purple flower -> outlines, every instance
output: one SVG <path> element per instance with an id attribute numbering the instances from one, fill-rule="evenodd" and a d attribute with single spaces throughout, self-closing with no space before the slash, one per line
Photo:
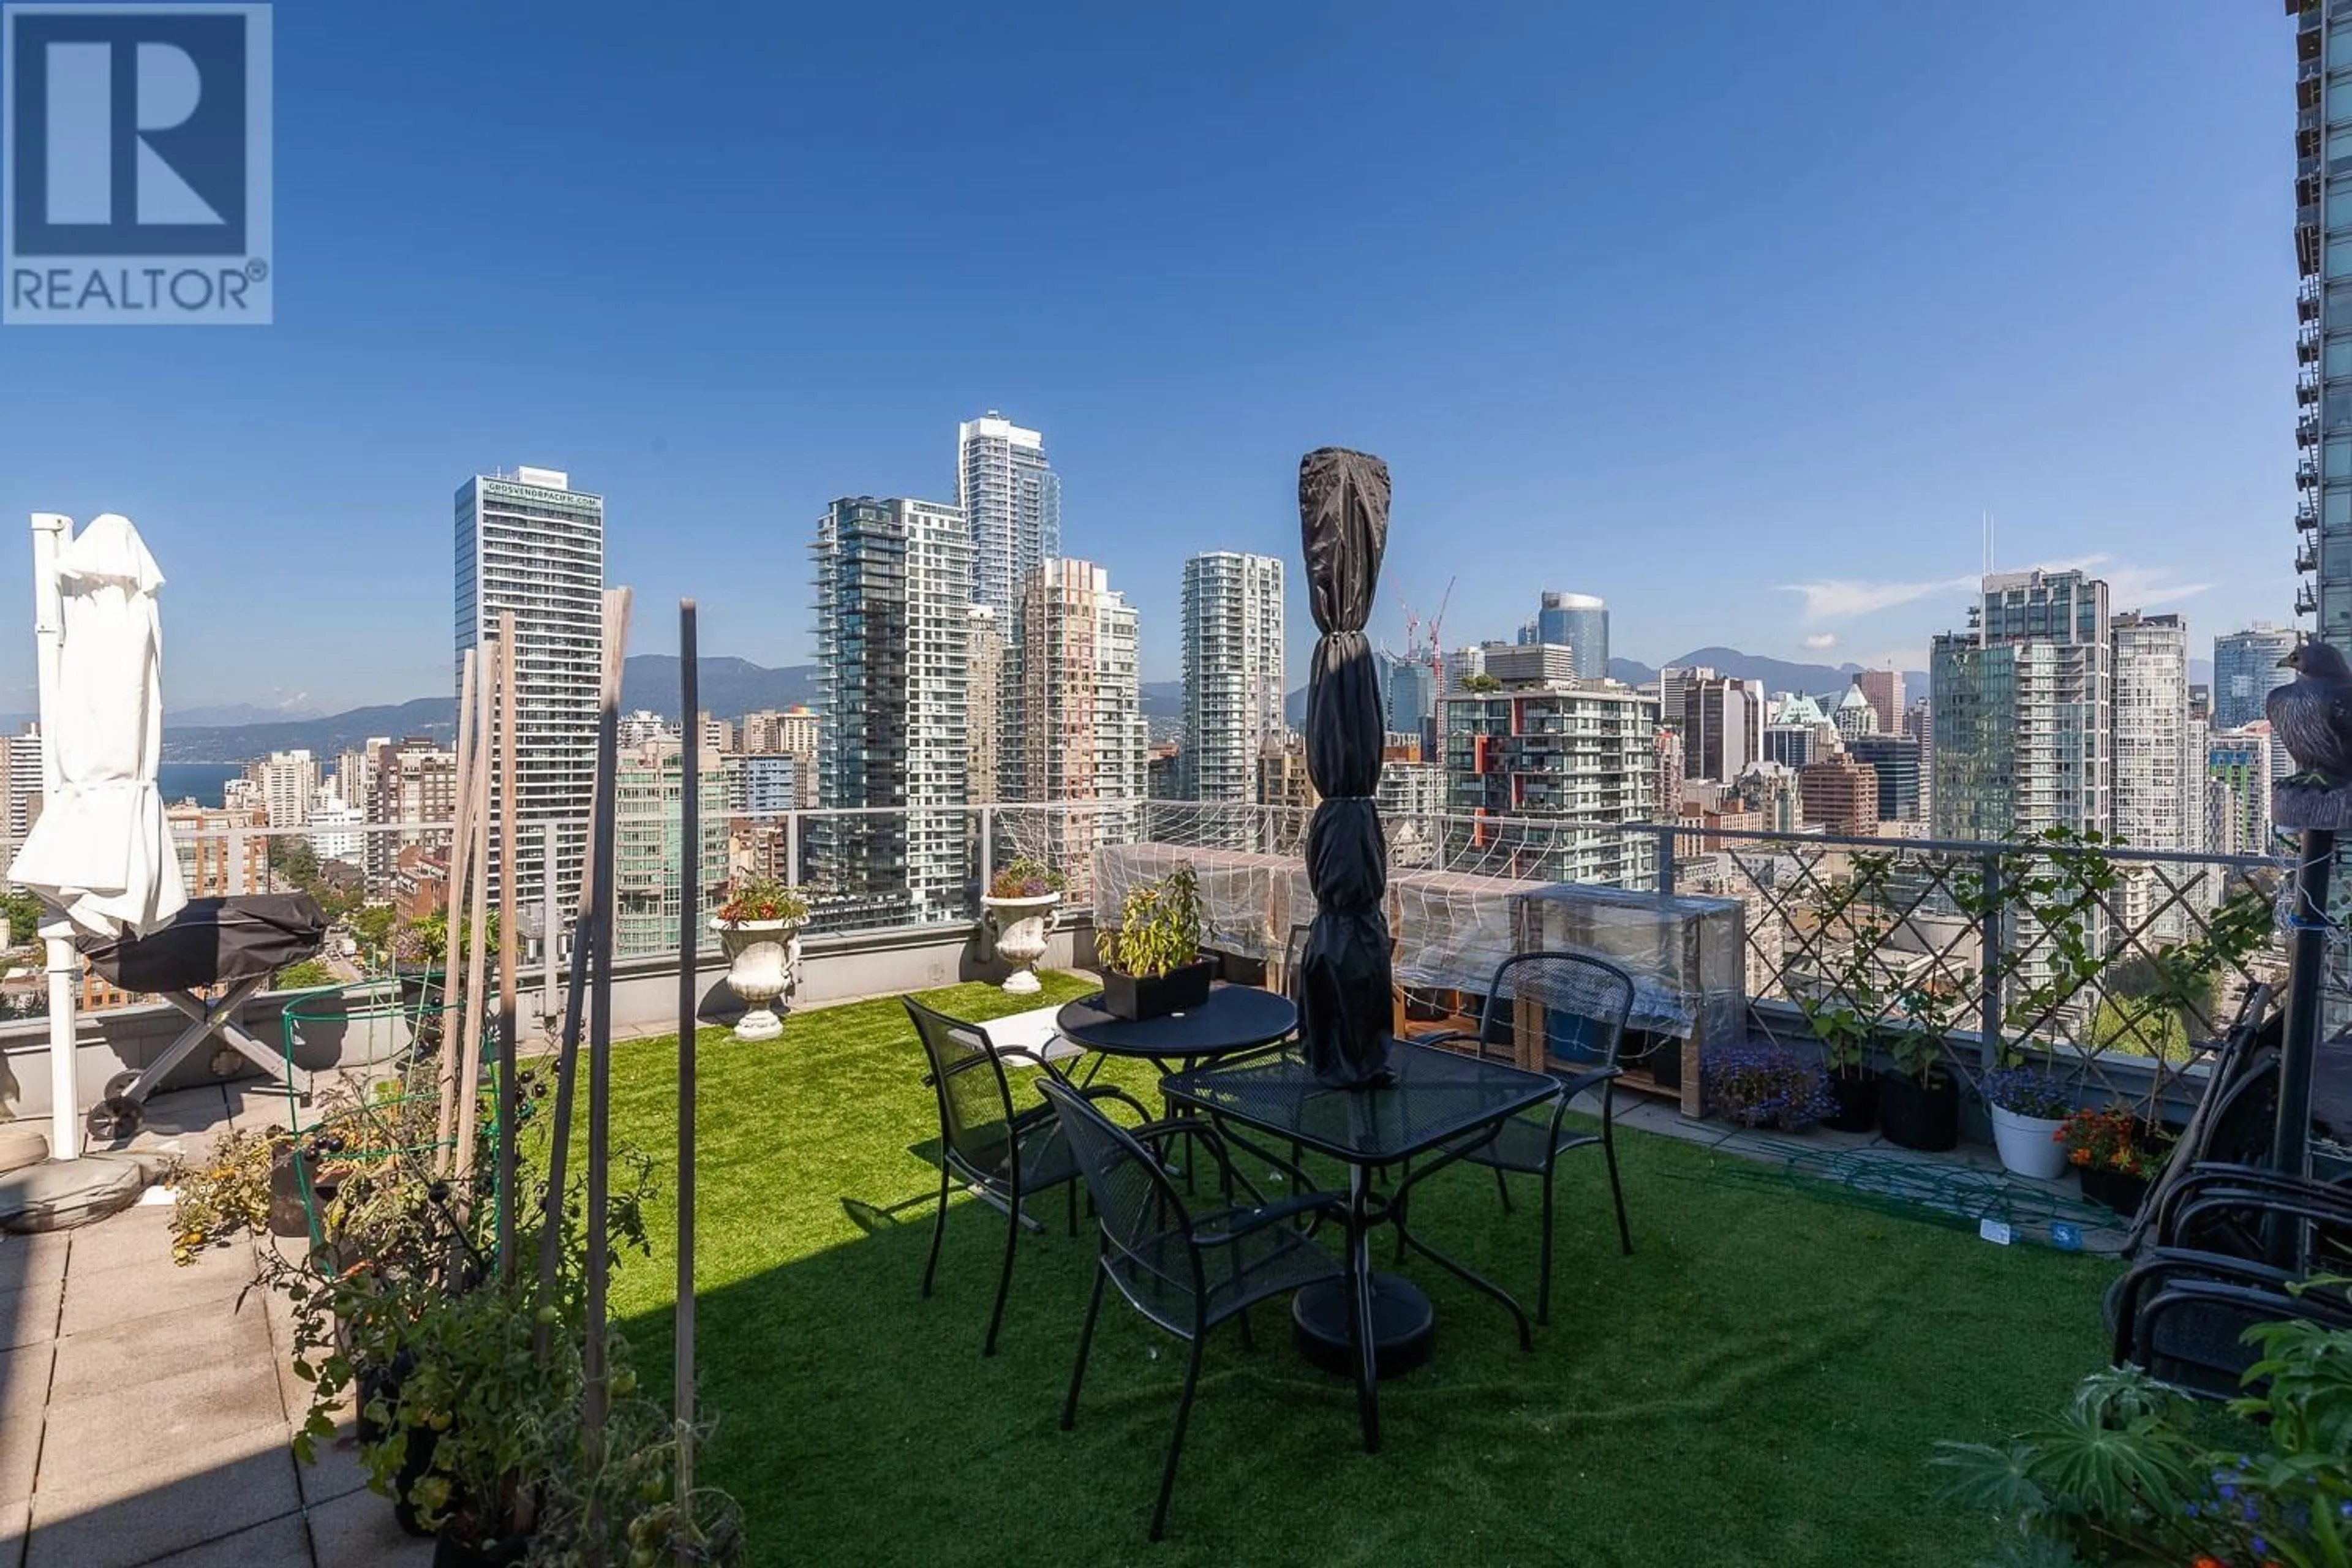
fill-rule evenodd
<path id="1" fill-rule="evenodd" d="M 1702 1082 L 1709 1109 L 1743 1126 L 1797 1131 L 1833 1115 L 1837 1108 L 1822 1068 L 1769 1042 L 1748 1040 L 1708 1049 L 1702 1059 Z"/>

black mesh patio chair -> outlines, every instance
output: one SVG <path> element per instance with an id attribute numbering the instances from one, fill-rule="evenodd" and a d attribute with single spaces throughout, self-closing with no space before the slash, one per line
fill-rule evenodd
<path id="1" fill-rule="evenodd" d="M 1343 1273 L 1341 1266 L 1312 1240 L 1321 1216 L 1345 1211 L 1347 1198 L 1336 1193 L 1305 1192 L 1269 1202 L 1238 1172 L 1222 1136 L 1207 1121 L 1179 1117 L 1123 1130 L 1066 1081 L 1046 1078 L 1039 1086 L 1058 1112 L 1100 1222 L 1100 1256 L 1060 1425 L 1071 1429 L 1106 1284 L 1115 1285 L 1139 1313 L 1190 1345 L 1183 1388 L 1150 1529 L 1150 1539 L 1161 1538 L 1189 1416 L 1196 1394 L 1205 1337 L 1217 1323 L 1239 1316 L 1244 1345 L 1253 1344 L 1247 1311 L 1255 1303 Z M 1227 1207 L 1192 1215 L 1155 1151 L 1181 1135 L 1212 1150 L 1218 1161 Z M 1253 1201 L 1234 1204 L 1236 1184 Z"/>
<path id="2" fill-rule="evenodd" d="M 1289 931 L 1285 945 L 1283 976 L 1285 996 L 1295 1004 L 1299 1000 L 1299 973 L 1306 945 L 1312 928 L 1310 924 L 1293 924 Z"/>
<path id="3" fill-rule="evenodd" d="M 2260 1352 L 2242 1339 L 2247 1327 L 2296 1317 L 2335 1328 L 2352 1328 L 2352 1298 L 2340 1284 L 2309 1284 L 2314 1278 L 2340 1279 L 2352 1266 L 2352 1190 L 2256 1168 L 2216 1165 L 2199 1168 L 2179 1184 L 2158 1226 L 2157 1244 L 2110 1290 L 2107 1301 L 2116 1360 L 2137 1364 L 2160 1380 L 2202 1398 L 2223 1399 L 2240 1393 L 2242 1374 Z"/>
<path id="4" fill-rule="evenodd" d="M 931 1295 L 953 1184 L 959 1177 L 1007 1214 L 1006 1238 L 997 1289 L 983 1344 L 983 1355 L 993 1355 L 1006 1300 L 1020 1230 L 1031 1222 L 1023 1206 L 1030 1197 L 1058 1185 L 1064 1187 L 1070 1235 L 1076 1235 L 1076 1166 L 1053 1107 L 1045 1101 L 1016 1109 L 1004 1065 L 1007 1060 L 1036 1066 L 1044 1080 L 1062 1085 L 1082 1099 L 1116 1099 L 1148 1115 L 1133 1099 L 1114 1086 L 1069 1087 L 1058 1068 L 1028 1050 L 994 1045 L 983 1027 L 933 1011 L 909 996 L 903 999 L 929 1065 L 926 1081 L 935 1091 L 940 1131 L 940 1183 L 933 1232 L 921 1285 L 923 1298 Z"/>
<path id="5" fill-rule="evenodd" d="M 1538 1322 L 1548 1324 L 1554 1227 L 1554 1177 L 1559 1156 L 1580 1147 L 1599 1146 L 1605 1161 L 1622 1252 L 1631 1255 L 1630 1232 L 1613 1142 L 1613 1086 L 1622 1070 L 1616 1059 L 1634 996 L 1634 981 L 1624 970 L 1601 958 L 1575 952 L 1545 952 L 1515 955 L 1499 965 L 1489 986 L 1475 1033 L 1458 1031 L 1419 1037 L 1422 1045 L 1469 1045 L 1478 1055 L 1513 1060 L 1516 1004 L 1526 1001 L 1541 1011 L 1548 1069 L 1560 1088 L 1552 1100 L 1479 1135 L 1461 1152 L 1464 1161 L 1493 1169 L 1498 1195 L 1507 1212 L 1512 1207 L 1506 1173 L 1536 1175 L 1542 1183 Z M 1599 1131 L 1586 1133 L 1563 1124 L 1573 1099 L 1596 1088 L 1600 1095 Z"/>

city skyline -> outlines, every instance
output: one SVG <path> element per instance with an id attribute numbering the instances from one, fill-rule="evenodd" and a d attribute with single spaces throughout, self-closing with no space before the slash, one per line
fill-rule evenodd
<path id="1" fill-rule="evenodd" d="M 690 17 L 627 58 L 675 92 L 677 112 L 618 146 L 595 112 L 599 18 L 559 33 L 485 13 L 466 59 L 425 59 L 431 5 L 408 28 L 338 12 L 282 28 L 280 114 L 337 120 L 337 145 L 289 145 L 278 175 L 291 250 L 275 327 L 246 334 L 17 334 L 0 508 L 132 515 L 164 563 L 170 700 L 339 708 L 437 689 L 436 515 L 448 476 L 528 453 L 608 497 L 613 582 L 703 600 L 708 646 L 770 665 L 807 661 L 812 624 L 792 571 L 758 570 L 758 550 L 840 494 L 952 495 L 950 426 L 992 409 L 1044 435 L 1063 481 L 1062 551 L 1102 562 L 1133 595 L 1147 680 L 1176 676 L 1181 558 L 1205 548 L 1295 557 L 1297 455 L 1329 438 L 1381 452 L 1398 477 L 1396 531 L 1373 635 L 1401 646 L 1400 594 L 1428 601 L 1458 573 L 1452 626 L 1507 639 L 1537 585 L 1607 598 L 1622 651 L 1652 663 L 1716 641 L 1777 657 L 1924 667 L 1923 652 L 1977 570 L 1989 509 L 2000 567 L 2101 556 L 2119 608 L 2191 609 L 2200 631 L 2291 618 L 2291 353 L 2294 271 L 2277 19 L 2229 8 L 2120 38 L 2091 15 L 1795 18 L 1710 13 L 1709 92 L 1689 92 L 1689 61 L 1633 18 L 1512 17 L 1432 37 L 1400 16 L 1362 16 L 1349 47 L 1363 68 L 1411 72 L 1416 109 L 1335 126 L 1277 90 L 1327 34 L 1311 15 L 1244 16 L 1214 49 L 1175 22 L 1072 15 L 1059 42 L 1105 62 L 1076 80 L 1049 59 L 995 62 L 1059 89 L 992 98 L 975 124 L 876 131 L 797 106 L 827 74 L 779 19 Z M 436 237 L 399 218 L 446 197 L 432 172 L 460 165 L 508 197 L 452 281 Z M 896 213 L 897 201 L 966 240 L 871 268 L 804 226 Z M 523 214 L 602 203 L 642 216 L 550 280 Z M 503 59 L 528 46 L 591 72 L 577 97 L 490 113 Z M 977 141 L 1018 150 L 1034 199 L 1003 210 L 941 153 Z M 1311 247 L 1287 239 L 1297 171 L 1323 170 L 1347 232 Z M 540 370 L 530 391 L 446 370 L 473 341 L 509 342 Z M 1249 115 L 1117 115 L 1110 105 L 1209 81 Z M 1565 89 L 1540 101 L 1485 90 L 1496 61 L 1559 58 Z M 298 683 L 243 634 L 261 604 L 305 651 Z M 838 16 L 816 41 L 850 58 L 888 51 L 876 23 Z M 0 656 L 0 707 L 28 708 L 29 641 Z M 0 596 L 28 595 L 23 550 L 0 551 Z M 980 287 L 959 251 L 986 239 L 996 288 Z M 1799 102 L 1762 88 L 1794 69 L 1813 85 Z M 1698 294 L 1741 302 L 1726 321 L 1688 309 Z M 757 176 L 793 199 L 730 204 Z M 1741 158 L 1694 158 L 1738 127 Z M 2114 233 L 2136 235 L 2135 268 L 2113 267 Z M 1209 223 L 1172 223 L 1179 199 L 1207 204 Z M 679 261 L 681 224 L 715 248 Z M 2009 114 L 1954 112 L 1997 91 Z M 945 85 L 927 58 L 908 88 Z M 656 617 L 635 645 L 667 651 Z"/>

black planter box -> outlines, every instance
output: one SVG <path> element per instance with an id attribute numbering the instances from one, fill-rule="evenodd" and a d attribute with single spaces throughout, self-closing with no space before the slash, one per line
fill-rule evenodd
<path id="1" fill-rule="evenodd" d="M 2119 1173 L 2106 1167 L 2084 1166 L 2080 1168 L 2081 1185 L 2084 1197 L 2114 1211 L 2119 1218 L 2128 1221 L 2136 1217 L 2152 1185 L 2150 1177 Z"/>
<path id="2" fill-rule="evenodd" d="M 1648 1072 L 1658 1088 L 1679 1088 L 1682 1080 L 1682 1039 L 1678 1037 L 1648 1031 L 1633 1031 L 1628 1035 L 1632 1049 L 1621 1049 L 1621 1059 L 1626 1066 Z"/>
<path id="3" fill-rule="evenodd" d="M 463 1542 L 449 1530 L 446 1529 L 437 1535 L 433 1561 L 434 1568 L 520 1568 L 528 1559 L 530 1543 L 530 1537 L 511 1537 L 486 1546 Z"/>
<path id="4" fill-rule="evenodd" d="M 1865 1071 L 1833 1070 L 1828 1076 L 1827 1084 L 1837 1109 L 1822 1124 L 1831 1130 L 1855 1133 L 1872 1131 L 1878 1124 L 1880 1091 L 1878 1078 Z"/>
<path id="5" fill-rule="evenodd" d="M 1103 1005 L 1106 1011 L 1118 1017 L 1133 1021 L 1160 1016 L 1202 1005 L 1208 997 L 1214 963 L 1204 958 L 1160 976 L 1139 979 L 1108 968 L 1104 973 Z"/>
<path id="6" fill-rule="evenodd" d="M 1915 1076 L 1889 1071 L 1878 1079 L 1878 1111 L 1880 1130 L 1890 1144 L 1923 1152 L 1948 1152 L 1956 1148 L 1958 1141 L 1958 1095 L 1957 1083 L 1948 1075 L 1938 1072 L 1933 1082 L 1924 1087 Z"/>

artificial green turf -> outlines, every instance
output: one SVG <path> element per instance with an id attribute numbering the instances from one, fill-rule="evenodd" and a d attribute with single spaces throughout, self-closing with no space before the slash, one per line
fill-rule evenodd
<path id="1" fill-rule="evenodd" d="M 1178 1347 L 1110 1297 L 1074 1432 L 1055 1426 L 1090 1280 L 1094 1243 L 1064 1235 L 1058 1194 L 1038 1205 L 1048 1233 L 1023 1240 L 998 1355 L 979 1355 L 1003 1229 L 1001 1215 L 958 1194 L 933 1299 L 919 1300 L 929 1206 L 870 1237 L 845 1217 L 843 1196 L 882 1204 L 935 1191 L 936 1173 L 915 1153 L 938 1130 L 916 1040 L 896 999 L 793 1015 L 781 1042 L 744 1046 L 714 1030 L 702 1037 L 698 1347 L 702 1410 L 720 1422 L 699 1474 L 743 1501 L 758 1563 L 1048 1564 L 1966 1564 L 1988 1543 L 1987 1525 L 1939 1504 L 1927 1460 L 1937 1438 L 1990 1439 L 2051 1412 L 2103 1357 L 2097 1300 L 2113 1266 L 1783 1193 L 1711 1185 L 1707 1152 L 1663 1136 L 1620 1134 L 1636 1254 L 1618 1254 L 1600 1160 L 1589 1151 L 1563 1162 L 1553 1322 L 1526 1355 L 1501 1310 L 1421 1260 L 1408 1268 L 1439 1311 L 1436 1360 L 1382 1388 L 1383 1452 L 1363 1453 L 1351 1384 L 1314 1371 L 1292 1351 L 1279 1301 L 1259 1307 L 1255 1352 L 1228 1323 L 1213 1335 L 1165 1543 L 1143 1538 L 1184 1364 Z M 1415 1192 L 1414 1227 L 1532 1301 L 1536 1234 L 1530 1205 L 1503 1215 L 1485 1171 L 1457 1170 Z M 614 1135 L 665 1152 L 674 1147 L 675 1042 L 656 1039 L 615 1047 Z M 627 1264 L 614 1293 L 648 1374 L 669 1366 L 673 1262 L 666 1223 L 657 1258 Z M 982 1019 L 1025 1004 L 967 984 L 926 998 L 950 1013 Z M 1081 994 L 1083 983 L 1051 973 L 1037 1005 Z"/>

